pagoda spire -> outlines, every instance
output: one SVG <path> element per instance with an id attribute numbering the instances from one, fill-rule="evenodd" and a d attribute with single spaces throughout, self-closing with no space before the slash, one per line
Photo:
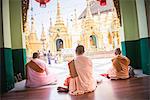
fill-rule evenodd
<path id="1" fill-rule="evenodd" d="M 67 33 L 67 29 L 64 23 L 64 21 L 61 15 L 60 8 L 61 10 L 60 4 L 60 0 L 57 0 L 57 11 L 56 18 L 56 22 L 52 28 L 54 28 L 52 29 L 56 31 L 53 33 Z"/>
<path id="2" fill-rule="evenodd" d="M 31 1 L 31 33 L 35 33 L 35 22 L 33 14 L 33 11 L 32 0 Z"/>
<path id="3" fill-rule="evenodd" d="M 63 23 L 63 22 L 60 11 L 61 7 L 60 9 L 60 0 L 57 0 L 57 10 L 56 19 L 56 23 Z"/>
<path id="4" fill-rule="evenodd" d="M 95 26 L 95 23 L 93 18 L 92 15 L 90 7 L 91 7 L 90 4 L 91 0 L 87 0 L 86 14 L 85 23 L 84 25 L 85 29 L 85 30 L 89 30 L 90 28 L 92 31 Z"/>
<path id="5" fill-rule="evenodd" d="M 74 9 L 74 15 L 73 26 L 76 31 L 78 30 L 78 23 L 77 16 L 76 9 Z"/>
<path id="6" fill-rule="evenodd" d="M 35 29 L 35 21 L 33 16 L 31 16 L 31 33 L 35 33 L 36 32 Z"/>
<path id="7" fill-rule="evenodd" d="M 92 19 L 92 15 L 90 7 L 90 0 L 87 0 L 87 5 L 86 18 L 88 19 Z"/>
<path id="8" fill-rule="evenodd" d="M 41 39 L 40 40 L 42 41 L 43 51 L 47 50 L 46 49 L 46 35 L 44 29 L 44 25 L 42 23 L 42 30 Z"/>
<path id="9" fill-rule="evenodd" d="M 44 29 L 44 25 L 42 23 L 42 32 L 41 37 L 41 41 L 45 41 L 46 39 L 46 35 Z"/>
<path id="10" fill-rule="evenodd" d="M 52 27 L 52 20 L 50 16 L 50 27 Z"/>
<path id="11" fill-rule="evenodd" d="M 60 18 L 61 17 L 60 10 L 60 0 L 57 0 L 57 17 Z"/>
<path id="12" fill-rule="evenodd" d="M 50 23 L 49 32 L 49 36 L 51 34 L 52 22 L 51 16 L 50 18 Z"/>
<path id="13" fill-rule="evenodd" d="M 31 34 L 30 32 L 30 38 L 29 36 L 30 40 L 35 41 L 33 40 L 38 40 L 37 37 L 35 27 L 35 22 L 33 14 L 33 7 L 31 5 L 31 32 L 30 30 Z"/>
<path id="14" fill-rule="evenodd" d="M 75 27 L 77 30 L 77 18 L 76 9 L 74 9 L 74 13 L 75 21 Z"/>

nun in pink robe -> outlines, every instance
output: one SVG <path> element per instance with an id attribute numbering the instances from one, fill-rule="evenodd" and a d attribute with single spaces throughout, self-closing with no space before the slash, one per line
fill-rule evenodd
<path id="1" fill-rule="evenodd" d="M 75 68 L 78 75 L 78 76 L 74 78 L 70 78 L 69 87 L 69 93 L 72 95 L 80 95 L 85 93 L 92 92 L 96 89 L 97 83 L 93 76 L 93 70 L 92 61 L 87 57 L 83 55 L 84 51 L 84 47 L 82 45 L 78 45 L 78 47 L 76 49 L 76 55 L 77 55 L 75 59 L 74 60 Z"/>
<path id="2" fill-rule="evenodd" d="M 47 67 L 45 62 L 40 59 L 39 58 L 39 54 L 37 53 L 33 53 L 33 58 L 30 62 L 34 63 L 35 64 L 31 64 L 27 63 L 26 68 L 26 75 L 27 73 L 26 85 L 25 83 L 26 87 L 39 87 L 45 85 L 52 84 L 56 83 L 57 79 L 56 81 L 56 76 L 51 72 L 49 71 Z M 38 69 L 42 70 L 41 72 L 35 71 Z"/>
<path id="3" fill-rule="evenodd" d="M 125 79 L 129 78 L 129 67 L 128 67 L 130 63 L 130 60 L 126 57 L 122 55 L 121 56 L 121 52 L 120 48 L 117 48 L 115 51 L 115 56 L 112 60 L 112 66 L 108 71 L 108 75 L 110 78 L 111 79 Z"/>

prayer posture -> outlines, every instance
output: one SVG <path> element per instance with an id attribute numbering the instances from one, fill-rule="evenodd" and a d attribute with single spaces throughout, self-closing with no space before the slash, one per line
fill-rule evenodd
<path id="1" fill-rule="evenodd" d="M 71 78 L 69 78 L 69 93 L 72 95 L 80 95 L 85 93 L 92 92 L 96 89 L 97 83 L 95 79 L 93 77 L 93 69 L 92 62 L 89 58 L 84 55 L 84 46 L 80 45 L 78 45 L 76 49 L 76 58 L 71 62 L 75 64 L 68 63 L 70 64 L 67 65 L 72 65 L 69 67 L 73 67 L 72 66 L 76 68 L 69 68 L 71 73 L 70 72 Z"/>
<path id="2" fill-rule="evenodd" d="M 27 77 L 26 82 L 26 87 L 39 87 L 45 85 L 52 84 L 56 83 L 56 79 L 55 75 L 49 72 L 45 62 L 39 59 L 40 58 L 39 53 L 35 52 L 34 54 L 33 52 L 33 59 L 31 61 L 26 64 L 26 73 Z"/>
<path id="3" fill-rule="evenodd" d="M 115 56 L 112 60 L 112 66 L 108 71 L 108 77 L 110 77 L 110 79 L 125 79 L 129 78 L 129 68 L 128 67 L 130 63 L 130 60 L 126 57 L 122 55 L 121 56 L 121 52 L 120 48 L 117 48 L 115 51 Z"/>

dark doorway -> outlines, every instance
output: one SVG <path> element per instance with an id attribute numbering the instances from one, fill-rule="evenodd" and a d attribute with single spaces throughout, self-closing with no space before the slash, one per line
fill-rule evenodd
<path id="1" fill-rule="evenodd" d="M 90 45 L 93 47 L 97 48 L 97 43 L 96 36 L 95 35 L 91 35 L 90 38 Z"/>
<path id="2" fill-rule="evenodd" d="M 56 42 L 56 47 L 57 51 L 61 51 L 62 48 L 63 50 L 63 40 L 61 39 L 57 39 Z"/>

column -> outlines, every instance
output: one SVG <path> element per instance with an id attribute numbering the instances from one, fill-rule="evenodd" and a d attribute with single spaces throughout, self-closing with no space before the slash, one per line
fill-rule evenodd
<path id="1" fill-rule="evenodd" d="M 23 80 L 25 77 L 25 68 L 26 60 L 26 56 L 25 41 L 23 31 L 22 16 L 22 0 L 9 0 L 10 2 L 9 1 L 10 5 L 10 20 L 11 34 L 12 50 L 13 63 L 14 69 L 14 75 L 19 74 L 17 73 L 21 73 Z"/>
<path id="2" fill-rule="evenodd" d="M 121 36 L 121 44 L 122 46 L 123 54 L 129 57 L 131 61 L 131 66 L 135 67 L 133 68 L 138 68 L 142 69 L 144 74 L 150 74 L 150 51 L 148 31 L 148 27 L 147 23 L 148 21 L 146 17 L 145 3 L 144 0 L 120 0 L 121 14 L 122 19 Z"/>
<path id="3" fill-rule="evenodd" d="M 0 88 L 1 86 L 1 92 L 3 93 L 8 91 L 14 87 L 14 79 L 13 64 L 12 55 L 11 40 L 10 25 L 9 8 L 9 0 L 1 0 L 0 3 L 0 41 L 1 39 L 0 44 L 0 67 L 1 75 L 0 73 L 1 77 L 0 75 L 1 79 L 1 84 Z"/>
<path id="4" fill-rule="evenodd" d="M 144 2 L 144 0 L 136 0 L 137 14 L 138 18 L 139 34 L 140 51 L 141 55 L 140 54 L 141 59 L 140 57 L 141 62 L 141 66 L 143 70 L 143 73 L 146 74 L 150 74 L 150 45 L 149 40 L 150 42 L 150 37 L 148 35 L 148 19 L 146 18 L 146 14 L 145 3 L 147 4 L 149 3 L 150 5 L 150 1 Z"/>
<path id="5" fill-rule="evenodd" d="M 121 29 L 121 42 L 123 55 L 126 55 L 131 61 L 131 66 L 133 66 L 135 68 L 141 68 L 141 62 L 140 47 L 139 36 L 138 21 L 136 8 L 136 4 L 135 0 L 120 0 L 120 4 L 121 16 L 122 19 L 121 20 L 122 24 Z"/>

